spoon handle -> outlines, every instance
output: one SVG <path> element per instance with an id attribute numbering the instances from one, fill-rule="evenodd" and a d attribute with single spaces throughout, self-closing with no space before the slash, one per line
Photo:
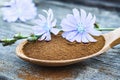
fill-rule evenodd
<path id="1" fill-rule="evenodd" d="M 111 47 L 116 46 L 114 45 L 120 44 L 120 28 L 116 29 L 115 30 L 110 32 L 103 35 L 105 38 L 107 46 L 108 45 Z"/>

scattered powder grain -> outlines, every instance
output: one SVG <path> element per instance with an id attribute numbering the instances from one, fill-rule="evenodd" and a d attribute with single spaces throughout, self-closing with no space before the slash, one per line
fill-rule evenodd
<path id="1" fill-rule="evenodd" d="M 48 42 L 44 41 L 29 42 L 24 46 L 23 50 L 26 56 L 33 58 L 44 60 L 63 60 L 72 59 L 84 57 L 95 53 L 102 49 L 105 43 L 104 37 L 103 36 L 95 37 L 93 38 L 97 39 L 97 42 L 93 43 L 92 42 L 88 43 L 84 44 L 86 43 L 82 43 L 72 42 L 74 43 L 68 42 L 68 41 L 64 39 L 59 35 L 56 36 L 52 35 L 52 40 Z"/>
<path id="2" fill-rule="evenodd" d="M 23 68 L 19 69 L 18 72 L 18 77 L 25 80 L 65 80 L 63 79 L 68 80 L 74 80 L 76 74 L 77 76 L 77 73 L 71 68 L 64 68 L 66 67 L 62 68 L 63 67 L 59 68 L 45 68 L 37 67 L 33 67 L 29 69 Z"/>

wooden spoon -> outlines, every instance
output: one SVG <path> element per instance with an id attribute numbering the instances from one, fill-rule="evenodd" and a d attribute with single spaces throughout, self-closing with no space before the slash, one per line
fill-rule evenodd
<path id="1" fill-rule="evenodd" d="M 120 43 L 120 28 L 117 29 L 108 33 L 102 35 L 105 39 L 105 43 L 103 48 L 98 52 L 88 56 L 80 58 L 73 59 L 67 60 L 43 60 L 31 58 L 25 55 L 23 51 L 23 46 L 28 42 L 26 41 L 25 41 L 17 46 L 16 50 L 17 56 L 26 61 L 40 65 L 45 66 L 63 66 L 73 64 L 89 58 L 91 58 L 95 56 L 99 55 L 106 51 L 112 47 Z"/>

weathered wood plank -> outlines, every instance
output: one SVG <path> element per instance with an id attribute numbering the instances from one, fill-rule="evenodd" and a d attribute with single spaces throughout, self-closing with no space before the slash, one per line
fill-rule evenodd
<path id="1" fill-rule="evenodd" d="M 21 80 L 20 76 L 17 75 L 21 72 L 24 73 L 21 77 L 25 79 L 25 76 L 29 74 L 31 77 L 33 73 L 35 75 L 32 77 L 39 75 L 39 80 L 41 79 L 44 80 L 56 80 L 59 78 L 62 80 L 120 80 L 120 45 L 116 46 L 108 51 L 104 54 L 101 55 L 84 61 L 70 66 L 57 68 L 46 68 L 39 66 L 31 64 L 20 59 L 15 55 L 15 50 L 16 46 L 22 41 L 20 41 L 15 44 L 11 46 L 3 47 L 4 46 L 0 45 L 0 80 Z M 40 3 L 37 3 L 38 11 L 38 12 L 44 14 L 40 11 L 43 9 L 46 9 L 51 8 L 54 10 L 55 16 L 58 20 L 58 24 L 60 23 L 61 19 L 65 17 L 67 13 L 72 13 L 71 9 L 72 10 L 74 8 L 82 8 L 86 10 L 88 12 L 90 12 L 96 15 L 97 17 L 97 21 L 101 26 L 102 27 L 119 27 L 120 19 L 120 13 L 118 13 L 115 11 L 110 12 L 112 11 L 96 8 L 94 7 L 89 7 L 81 5 L 78 5 L 70 3 L 66 3 L 55 1 L 40 1 Z M 29 34 L 33 31 L 31 29 L 33 24 L 32 21 L 29 21 L 25 23 L 12 23 L 4 22 L 2 19 L 2 13 L 0 13 L 0 38 L 4 38 L 5 36 L 10 37 L 12 37 L 14 33 L 20 32 L 24 34 Z M 64 73 L 66 73 L 66 75 L 61 75 Z"/>

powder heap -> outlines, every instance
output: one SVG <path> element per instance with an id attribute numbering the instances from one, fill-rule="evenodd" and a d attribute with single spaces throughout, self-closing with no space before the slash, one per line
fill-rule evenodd
<path id="1" fill-rule="evenodd" d="M 97 52 L 102 49 L 105 43 L 105 40 L 103 36 L 95 37 L 94 38 L 98 41 L 96 42 L 91 42 L 84 44 L 86 43 L 69 42 L 61 37 L 60 35 L 54 36 L 56 35 L 52 35 L 52 40 L 48 42 L 44 41 L 29 42 L 25 45 L 24 46 L 23 50 L 26 56 L 37 59 L 44 60 L 65 60 L 79 58 L 83 57 L 88 56 Z"/>

